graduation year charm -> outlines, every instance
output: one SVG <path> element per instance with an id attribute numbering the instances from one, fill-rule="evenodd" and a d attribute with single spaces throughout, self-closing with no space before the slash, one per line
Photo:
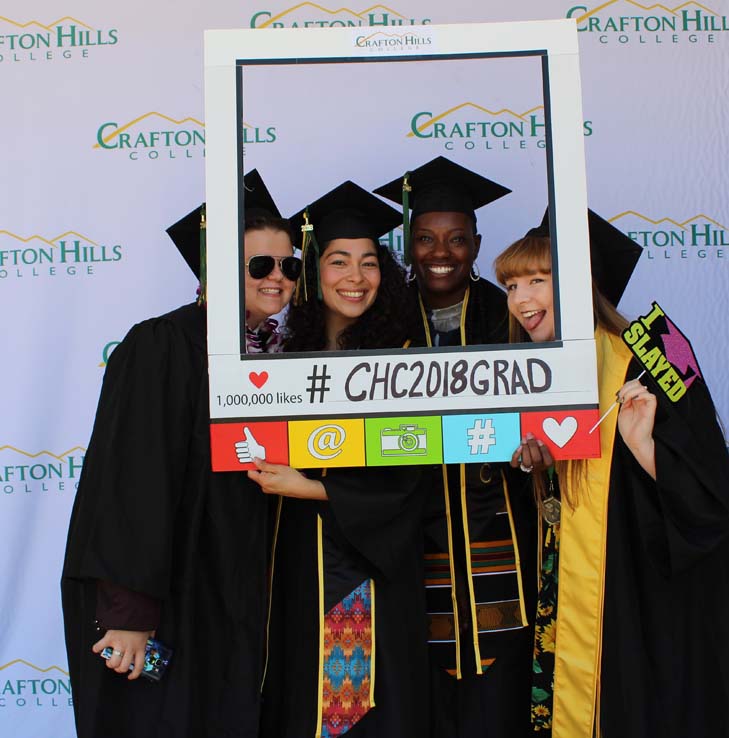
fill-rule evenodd
<path id="1" fill-rule="evenodd" d="M 542 501 L 540 505 L 542 518 L 545 522 L 551 526 L 559 524 L 561 513 L 561 502 L 554 494 L 554 466 L 551 466 L 547 471 L 549 482 L 548 492 L 549 496 Z"/>

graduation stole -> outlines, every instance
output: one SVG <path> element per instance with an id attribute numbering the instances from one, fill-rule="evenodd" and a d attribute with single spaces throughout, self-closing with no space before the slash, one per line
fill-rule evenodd
<path id="1" fill-rule="evenodd" d="M 324 602 L 323 522 L 321 516 L 317 515 L 318 594 L 319 608 L 319 646 L 317 724 L 314 738 L 336 738 L 346 733 L 374 706 L 375 662 L 375 584 L 373 579 L 365 579 L 351 592 L 326 612 Z"/>
<path id="2" fill-rule="evenodd" d="M 599 703 L 602 644 L 602 628 L 606 558 L 608 497 L 611 466 L 618 413 L 611 413 L 601 425 L 601 458 L 588 460 L 586 481 L 576 497 L 577 504 L 574 510 L 563 504 L 560 535 L 559 584 L 555 663 L 552 736 L 556 738 L 599 735 Z M 632 355 L 621 339 L 598 327 L 595 334 L 600 407 L 601 415 L 614 402 L 617 392 L 623 384 Z M 571 471 L 569 467 L 564 483 L 569 483 Z M 593 733 L 597 719 L 598 729 Z"/>
<path id="3" fill-rule="evenodd" d="M 448 465 L 442 464 L 443 488 L 447 530 L 448 553 L 425 553 L 426 590 L 443 591 L 444 585 L 449 585 L 452 613 L 428 613 L 429 627 L 429 642 L 433 648 L 441 648 L 453 642 L 455 646 L 455 668 L 446 670 L 458 679 L 462 678 L 461 660 L 460 619 L 456 586 L 453 526 L 461 523 L 465 548 L 464 555 L 474 655 L 476 673 L 480 675 L 494 662 L 494 658 L 484 658 L 481 652 L 480 634 L 526 626 L 528 622 L 525 610 L 519 551 L 506 481 L 502 478 L 503 496 L 508 525 L 495 526 L 496 537 L 491 540 L 472 542 L 470 535 L 466 489 L 466 464 L 459 464 L 461 522 L 452 520 L 451 492 L 448 480 Z M 514 577 L 514 599 L 496 603 L 478 604 L 473 578 L 497 573 Z M 470 293 L 469 284 L 464 297 L 460 321 L 461 346 L 467 345 L 465 323 Z M 422 297 L 418 296 L 428 348 L 432 346 L 432 338 Z"/>

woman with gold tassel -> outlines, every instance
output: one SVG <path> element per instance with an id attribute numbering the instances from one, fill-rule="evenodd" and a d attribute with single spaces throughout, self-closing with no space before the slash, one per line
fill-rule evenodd
<path id="1" fill-rule="evenodd" d="M 292 468 L 257 460 L 258 471 L 249 472 L 266 493 L 281 495 L 272 589 L 272 607 L 261 735 L 265 738 L 421 738 L 429 730 L 421 573 L 419 469 L 415 466 L 334 468 L 303 474 Z M 378 239 L 401 223 L 401 214 L 350 181 L 321 197 L 291 220 L 301 225 L 304 238 L 304 273 L 288 315 L 284 351 L 320 352 L 402 348 L 412 329 L 403 271 Z"/>

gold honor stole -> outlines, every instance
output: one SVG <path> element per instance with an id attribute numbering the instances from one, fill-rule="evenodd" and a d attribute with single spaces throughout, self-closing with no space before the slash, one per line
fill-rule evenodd
<path id="1" fill-rule="evenodd" d="M 576 496 L 576 510 L 563 505 L 560 536 L 559 584 L 554 685 L 553 719 L 552 738 L 582 738 L 600 735 L 599 728 L 594 731 L 599 712 L 600 675 L 606 554 L 608 497 L 611 466 L 618 412 L 612 412 L 601 424 L 601 458 L 588 460 L 586 481 Z M 601 416 L 614 401 L 617 392 L 623 384 L 632 355 L 621 339 L 599 328 L 595 332 L 600 409 Z M 565 484 L 570 478 L 572 468 L 568 468 Z"/>

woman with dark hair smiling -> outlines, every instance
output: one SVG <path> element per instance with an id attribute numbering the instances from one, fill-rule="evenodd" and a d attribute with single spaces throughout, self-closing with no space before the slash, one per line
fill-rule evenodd
<path id="1" fill-rule="evenodd" d="M 420 738 L 428 733 L 425 625 L 421 570 L 419 473 L 417 467 L 330 468 L 306 476 L 292 468 L 256 460 L 258 471 L 248 472 L 266 493 L 281 495 L 272 586 L 272 610 L 269 635 L 269 659 L 264 690 L 262 734 L 265 738 L 309 738 L 346 735 L 352 738 Z M 310 205 L 292 220 L 306 224 L 305 238 L 312 240 L 304 250 L 304 272 L 288 317 L 285 351 L 324 351 L 401 348 L 412 331 L 403 271 L 377 239 L 401 223 L 400 213 L 348 181 Z"/>

